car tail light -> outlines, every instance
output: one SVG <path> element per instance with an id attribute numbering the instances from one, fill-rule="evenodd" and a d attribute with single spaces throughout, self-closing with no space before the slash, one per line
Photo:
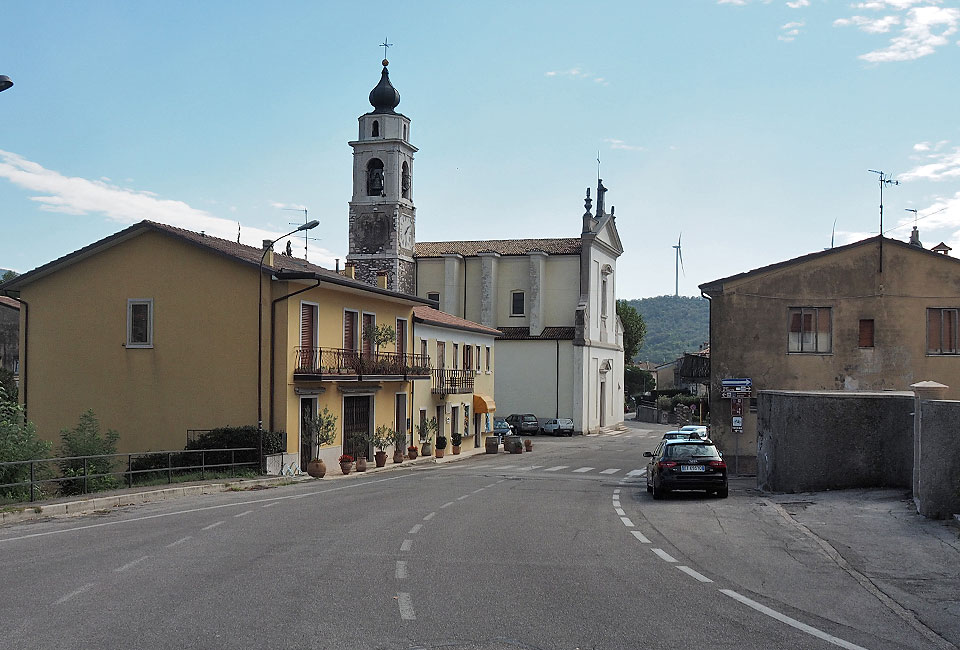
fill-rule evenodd
<path id="1" fill-rule="evenodd" d="M 660 461 L 659 460 L 658 465 L 660 469 L 666 469 L 674 467 L 678 464 L 677 463 L 673 461 Z"/>
<path id="2" fill-rule="evenodd" d="M 714 461 L 709 461 L 709 466 L 716 468 L 725 469 L 726 465 L 725 461 L 719 460 L 712 460 Z"/>

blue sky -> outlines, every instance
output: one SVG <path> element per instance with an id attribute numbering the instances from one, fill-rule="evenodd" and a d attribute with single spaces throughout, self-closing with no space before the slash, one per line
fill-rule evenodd
<path id="1" fill-rule="evenodd" d="M 578 236 L 586 186 L 596 186 L 597 156 L 626 250 L 618 265 L 618 298 L 635 298 L 674 293 L 674 246 L 681 232 L 685 274 L 680 276 L 681 295 L 699 295 L 698 284 L 828 247 L 835 220 L 838 245 L 877 233 L 878 226 L 877 168 L 903 182 L 884 193 L 884 229 L 913 222 L 915 208 L 924 246 L 945 241 L 960 253 L 960 3 L 951 1 L 681 0 L 674 2 L 462 2 L 354 3 L 288 2 L 34 2 L 5 0 L 0 68 L 16 85 L 0 95 L 0 267 L 25 272 L 145 218 L 235 239 L 238 221 L 246 244 L 284 233 L 303 215 L 281 208 L 305 206 L 320 222 L 309 260 L 330 265 L 347 252 L 347 207 L 351 190 L 351 148 L 359 115 L 370 110 L 366 97 L 379 78 L 382 41 L 388 37 L 391 79 L 402 95 L 399 110 L 412 119 L 411 140 L 419 149 L 413 174 L 418 241 Z M 907 239 L 907 225 L 887 235 Z"/>

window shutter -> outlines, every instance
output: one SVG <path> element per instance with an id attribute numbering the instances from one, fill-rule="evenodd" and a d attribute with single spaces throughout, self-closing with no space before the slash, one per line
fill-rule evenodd
<path id="1" fill-rule="evenodd" d="M 314 333 L 315 329 L 314 314 L 314 306 L 305 303 L 301 303 L 301 337 L 300 344 L 302 349 L 312 349 L 314 346 Z"/>
<path id="2" fill-rule="evenodd" d="M 928 353 L 941 353 L 941 309 L 927 309 L 927 323 Z"/>
<path id="3" fill-rule="evenodd" d="M 344 349 L 352 351 L 357 349 L 355 337 L 356 329 L 356 312 L 346 311 L 345 310 L 343 319 L 344 327 L 344 334 L 343 338 L 344 342 Z"/>
<path id="4" fill-rule="evenodd" d="M 859 347 L 864 348 L 870 348 L 874 347 L 874 319 L 861 319 L 859 322 Z"/>
<path id="5" fill-rule="evenodd" d="M 362 354 L 369 355 L 373 353 L 373 347 L 371 341 L 364 335 L 374 327 L 375 323 L 374 316 L 371 314 L 363 314 L 362 319 L 362 324 L 361 344 Z"/>
<path id="6" fill-rule="evenodd" d="M 943 333 L 942 352 L 954 354 L 957 353 L 957 334 L 958 324 L 957 322 L 958 310 L 954 309 L 946 309 L 942 311 L 943 327 Z"/>

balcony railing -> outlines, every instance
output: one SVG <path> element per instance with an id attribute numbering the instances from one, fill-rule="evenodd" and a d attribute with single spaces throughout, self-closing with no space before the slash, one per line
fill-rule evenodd
<path id="1" fill-rule="evenodd" d="M 470 393 L 474 391 L 474 382 L 475 372 L 471 370 L 453 369 L 442 368 L 433 370 L 432 393 L 445 395 L 449 394 Z"/>
<path id="2" fill-rule="evenodd" d="M 429 377 L 431 368 L 428 356 L 419 354 L 402 354 L 394 352 L 371 352 L 367 353 L 354 350 L 331 348 L 307 348 L 297 347 L 294 376 L 302 378 L 306 377 L 333 380 L 361 380 L 365 378 L 390 376 L 407 378 L 416 377 Z"/>

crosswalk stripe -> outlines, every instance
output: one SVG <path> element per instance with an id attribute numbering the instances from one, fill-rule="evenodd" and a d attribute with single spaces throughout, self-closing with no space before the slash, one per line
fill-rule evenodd
<path id="1" fill-rule="evenodd" d="M 530 471 L 539 468 L 543 466 L 533 465 L 535 466 L 519 467 L 516 469 L 519 471 Z"/>
<path id="2" fill-rule="evenodd" d="M 572 471 L 575 473 L 583 473 L 591 471 L 595 468 L 592 467 L 582 467 Z"/>
<path id="3" fill-rule="evenodd" d="M 544 471 L 548 472 L 559 471 L 559 470 L 568 468 L 570 466 L 566 466 L 562 465 L 560 466 L 556 466 L 545 469 Z"/>
<path id="4" fill-rule="evenodd" d="M 600 472 L 600 474 L 614 474 L 622 470 L 619 468 L 613 468 L 611 469 L 607 469 Z"/>
<path id="5" fill-rule="evenodd" d="M 499 469 L 503 470 L 507 469 L 511 469 L 517 466 L 513 465 L 503 465 L 505 466 L 501 466 Z"/>
<path id="6" fill-rule="evenodd" d="M 646 469 L 640 469 L 638 470 L 633 470 L 627 473 L 626 476 L 629 477 L 638 476 L 642 475 L 646 473 Z"/>

